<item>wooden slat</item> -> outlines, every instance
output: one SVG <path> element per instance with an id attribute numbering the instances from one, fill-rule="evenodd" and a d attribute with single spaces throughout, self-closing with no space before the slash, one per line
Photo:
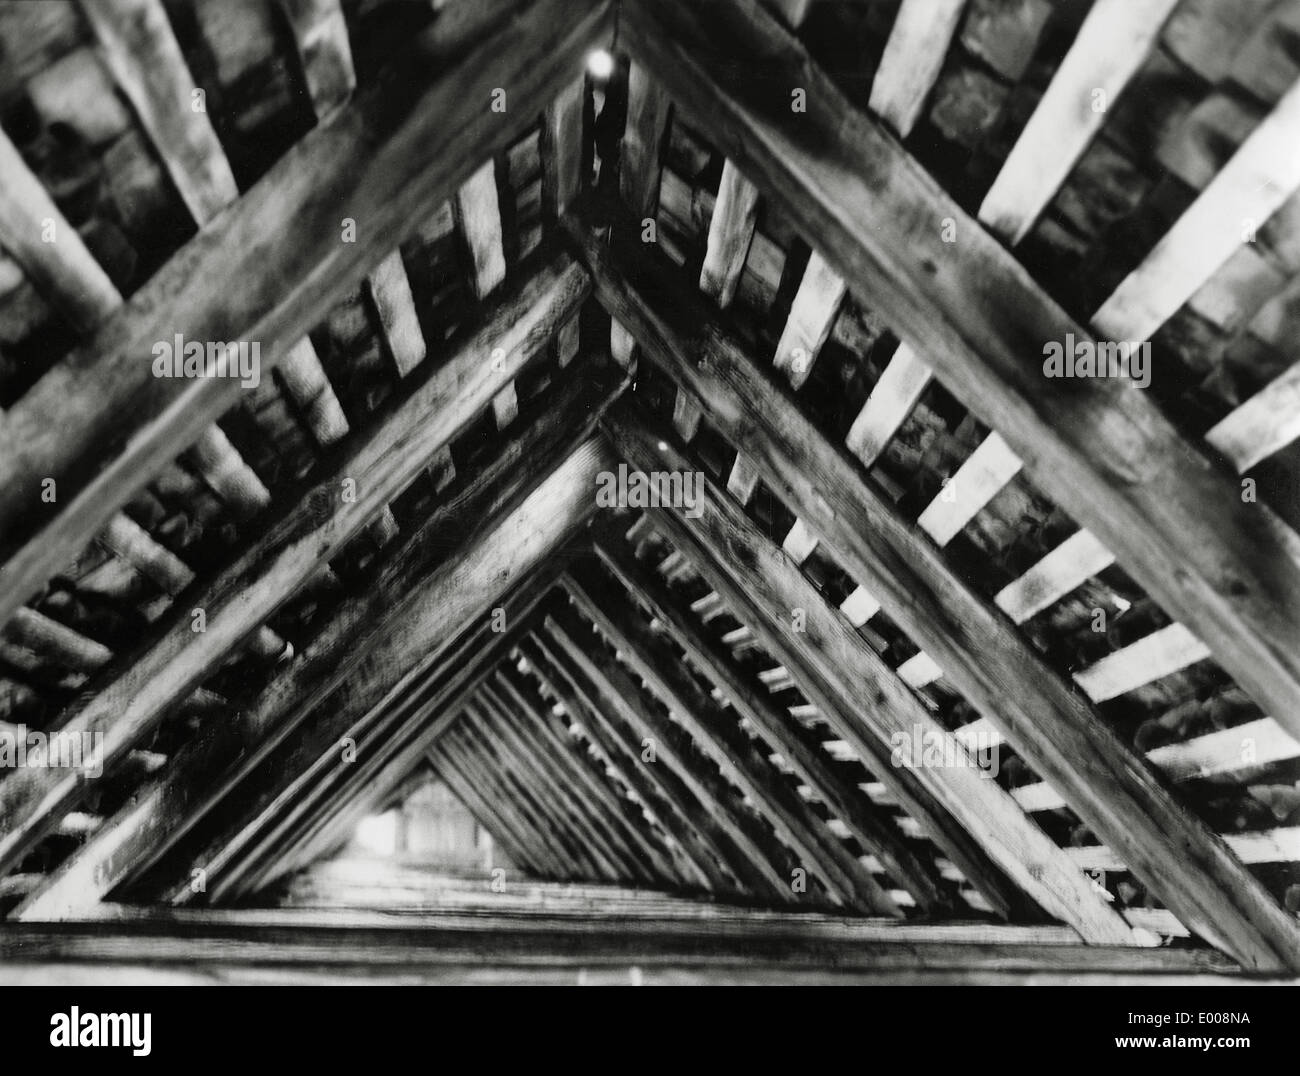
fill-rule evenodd
<path id="1" fill-rule="evenodd" d="M 633 3 L 623 9 L 621 23 L 629 50 L 655 71 L 690 117 L 713 123 L 721 148 L 804 230 L 854 289 L 872 295 L 878 307 L 977 416 L 1002 434 L 1036 482 L 1103 542 L 1157 601 L 1209 645 L 1222 665 L 1263 707 L 1283 721 L 1300 712 L 1300 539 L 1263 505 L 1243 503 L 1234 477 L 1206 465 L 1138 388 L 1115 380 L 1045 380 L 1034 352 L 1046 341 L 1089 338 L 871 119 L 856 112 L 807 57 L 751 0 L 693 8 L 679 0 L 659 4 Z M 792 116 L 786 103 L 754 93 L 754 85 L 803 85 L 815 107 Z M 1300 87 L 1242 149 L 1250 160 L 1255 137 L 1266 147 L 1300 94 Z M 952 216 L 963 241 L 946 245 L 932 222 Z M 1204 227 L 1228 231 L 1222 217 Z M 1294 154 L 1274 153 L 1276 160 L 1298 161 Z"/>
<path id="2" fill-rule="evenodd" d="M 1300 186 L 1300 155 L 1293 151 L 1300 128 L 1300 83 L 1295 84 L 1244 141 L 1239 149 L 1137 268 L 1130 272 L 1093 317 L 1092 324 L 1099 335 L 1114 340 L 1148 340 L 1242 244 L 1242 221 L 1265 222 Z"/>
<path id="3" fill-rule="evenodd" d="M 700 289 L 724 308 L 729 306 L 735 294 L 754 233 L 757 216 L 758 193 L 729 159 L 724 164 L 719 190 L 709 228 L 706 251 L 701 272 Z"/>
<path id="4" fill-rule="evenodd" d="M 1300 437 L 1300 364 L 1292 366 L 1214 425 L 1205 435 L 1206 441 L 1229 459 L 1238 472 L 1246 472 L 1266 458 Z"/>
<path id="5" fill-rule="evenodd" d="M 1102 125 L 1119 95 L 1147 58 L 1177 0 L 1099 0 L 1090 9 L 1073 42 L 980 207 L 979 220 L 1009 246 L 1018 243 L 1034 224 Z"/>
<path id="6" fill-rule="evenodd" d="M 278 0 L 290 25 L 309 93 L 318 118 L 325 119 L 349 100 L 355 88 L 356 81 L 346 23 L 339 0 Z"/>
<path id="7" fill-rule="evenodd" d="M 1074 674 L 1075 681 L 1094 702 L 1109 700 L 1211 656 L 1209 650 L 1182 625 L 1174 623 L 1106 656 L 1087 668 Z"/>
<path id="8" fill-rule="evenodd" d="M 1060 790 L 1072 807 L 1105 841 L 1123 848 L 1130 867 L 1187 924 L 1241 958 L 1265 966 L 1300 963 L 1300 930 L 1203 824 L 1175 802 L 1158 779 L 1063 678 L 1052 670 L 1005 618 L 952 572 L 937 550 L 899 517 L 896 508 L 862 479 L 856 466 L 800 413 L 700 302 L 658 260 L 627 266 L 614 248 L 602 251 L 576 222 L 573 235 L 594 278 L 598 299 L 634 328 L 649 357 L 694 394 L 722 435 L 749 446 L 768 483 L 799 515 L 806 515 L 849 572 L 881 600 L 891 619 L 942 666 L 946 678 L 982 714 L 999 727 L 1038 773 Z M 688 357 L 707 356 L 707 370 Z"/>
<path id="9" fill-rule="evenodd" d="M 103 528 L 116 509 L 233 403 L 241 389 L 226 379 L 156 379 L 147 360 L 155 341 L 171 339 L 178 328 L 191 340 L 253 339 L 261 342 L 264 371 L 346 291 L 349 278 L 375 265 L 419 217 L 449 198 L 472 166 L 511 142 L 532 120 L 524 108 L 478 123 L 493 88 L 508 85 L 516 100 L 546 100 L 576 75 L 587 49 L 609 32 L 609 7 L 598 0 L 519 0 L 491 42 L 474 45 L 483 28 L 472 20 L 452 33 L 434 25 L 392 62 L 410 75 L 385 80 L 313 130 L 230 209 L 213 220 L 105 324 L 92 342 L 42 377 L 8 414 L 0 432 L 0 555 L 7 557 L 0 607 L 2 621 Z M 359 222 L 355 243 L 340 243 L 339 221 L 347 216 Z M 42 478 L 58 482 L 57 505 L 39 502 Z"/>
<path id="10" fill-rule="evenodd" d="M 1214 776 L 1291 760 L 1300 757 L 1300 745 L 1268 717 L 1158 748 L 1147 753 L 1148 760 L 1174 782 Z M 1066 806 L 1057 792 L 1042 782 L 1013 788 L 1012 794 L 1026 811 L 1051 810 Z"/>
<path id="11" fill-rule="evenodd" d="M 995 597 L 995 604 L 1017 623 L 1021 623 L 1040 612 L 1113 563 L 1114 557 L 1090 532 L 1083 530 L 1076 533 L 1047 554 L 1024 574 L 1003 588 Z"/>
<path id="12" fill-rule="evenodd" d="M 65 727 L 70 731 L 103 731 L 105 760 L 111 760 L 151 730 L 171 706 L 197 685 L 226 653 L 260 625 L 345 542 L 419 473 L 437 451 L 463 429 L 586 297 L 588 287 L 582 270 L 564 258 L 540 263 L 541 271 L 510 293 L 442 366 L 425 374 L 391 409 L 386 423 L 352 446 L 287 516 L 202 587 L 191 606 L 170 611 L 131 666 L 78 708 Z M 83 789 L 78 773 L 48 769 L 27 769 L 0 782 L 0 871 L 70 806 Z M 205 609 L 208 630 L 199 634 L 190 630 L 190 608 Z M 354 482 L 355 501 L 343 499 L 344 479 Z M 489 357 L 497 347 L 507 355 L 499 370 Z"/>
<path id="13" fill-rule="evenodd" d="M 122 92 L 130 101 L 192 217 L 201 224 L 207 223 L 238 196 L 237 184 L 205 109 L 193 108 L 194 83 L 160 0 L 94 0 L 80 5 L 97 38 L 100 54 Z"/>
<path id="14" fill-rule="evenodd" d="M 900 343 L 872 390 L 850 429 L 846 441 L 848 449 L 867 467 L 873 465 L 933 379 L 933 370 L 905 343 Z"/>
<path id="15" fill-rule="evenodd" d="M 0 243 L 25 272 L 39 292 L 78 330 L 91 331 L 121 304 L 121 295 L 86 247 L 79 234 L 64 217 L 6 135 L 0 131 L 0 172 L 6 179 L 0 194 Z M 43 237 L 53 235 L 52 243 Z"/>
<path id="16" fill-rule="evenodd" d="M 945 490 L 936 495 L 917 520 L 917 524 L 941 547 L 951 541 L 1021 469 L 1021 462 L 997 433 L 991 433 L 947 481 Z"/>
<path id="17" fill-rule="evenodd" d="M 541 155 L 543 174 L 543 202 L 549 217 L 554 220 L 563 214 L 584 189 L 585 132 L 584 125 L 586 86 L 585 77 L 573 80 L 547 107 L 543 119 L 541 139 Z"/>
<path id="18" fill-rule="evenodd" d="M 815 251 L 811 253 L 774 356 L 774 367 L 784 373 L 792 388 L 798 389 L 805 383 L 824 343 L 828 339 L 846 289 L 843 281 Z M 727 483 L 729 491 L 744 504 L 752 498 L 757 482 L 757 473 L 742 453 L 736 459 Z"/>
<path id="19" fill-rule="evenodd" d="M 907 138 L 917 120 L 928 94 L 937 80 L 950 43 L 965 6 L 965 0 L 902 0 L 872 84 L 869 107 L 893 127 L 900 137 Z"/>

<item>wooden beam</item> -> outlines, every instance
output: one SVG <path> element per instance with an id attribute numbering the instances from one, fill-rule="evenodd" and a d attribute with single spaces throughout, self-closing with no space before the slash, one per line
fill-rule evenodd
<path id="1" fill-rule="evenodd" d="M 801 652 L 883 744 L 920 741 L 944 745 L 944 757 L 958 760 L 956 765 L 940 767 L 913 765 L 912 770 L 935 799 L 983 844 L 1000 868 L 1048 912 L 1074 927 L 1086 941 L 1099 944 L 1140 944 L 1140 939 L 1107 907 L 1089 881 L 1023 813 L 1007 793 L 986 777 L 860 636 L 839 619 L 810 583 L 722 492 L 706 483 L 705 512 L 689 526 L 673 512 L 653 510 L 653 518 L 675 541 L 705 554 L 708 562 L 696 561 L 712 586 L 729 597 L 746 585 L 765 616 L 751 625 L 762 638 L 784 634 L 793 609 L 805 610 L 806 625 Z M 632 414 L 621 412 L 612 434 L 623 456 L 643 470 L 656 452 L 659 458 L 651 468 L 690 464 L 668 443 Z M 735 566 L 722 561 L 743 548 L 743 563 L 753 566 L 742 583 Z M 880 780 L 889 780 L 888 768 L 878 770 Z"/>
<path id="2" fill-rule="evenodd" d="M 854 289 L 873 296 L 878 307 L 976 415 L 1000 432 L 1044 491 L 1097 535 L 1150 594 L 1209 646 L 1225 669 L 1266 709 L 1283 719 L 1300 712 L 1300 539 L 1263 505 L 1243 503 L 1235 478 L 1209 464 L 1132 384 L 1114 380 L 1055 380 L 1041 377 L 1040 358 L 1048 343 L 1092 339 L 1035 285 L 1011 256 L 962 212 L 874 121 L 855 111 L 800 47 L 751 0 L 693 7 L 680 1 L 626 3 L 620 19 L 628 49 L 660 78 L 686 113 L 714 125 L 721 147 L 807 234 L 817 236 L 820 251 Z M 810 110 L 792 115 L 788 98 L 771 92 L 773 85 L 805 88 Z M 952 217 L 963 241 L 945 245 L 935 222 Z"/>
<path id="3" fill-rule="evenodd" d="M 626 588 L 650 609 L 694 663 L 713 682 L 733 709 L 750 723 L 772 744 L 861 844 L 881 861 L 886 870 L 902 884 L 922 910 L 949 908 L 952 903 L 950 889 L 930 863 L 924 862 L 906 843 L 896 828 L 876 811 L 868 799 L 833 770 L 825 753 L 810 746 L 797 732 L 789 715 L 782 712 L 765 692 L 756 691 L 724 646 L 708 635 L 667 583 L 636 560 L 630 549 L 602 534 L 595 538 L 596 552 Z"/>
<path id="4" fill-rule="evenodd" d="M 436 777 L 446 785 L 491 837 L 521 870 L 541 878 L 559 878 L 559 870 L 544 858 L 542 850 L 533 844 L 506 804 L 488 796 L 484 787 L 469 779 L 460 768 L 457 752 L 448 750 L 446 736 L 429 748 L 428 760 Z"/>
<path id="5" fill-rule="evenodd" d="M 661 851 L 646 838 L 644 819 L 632 820 L 624 810 L 624 801 L 609 788 L 604 778 L 593 775 L 584 745 L 572 745 L 567 737 L 561 740 L 531 708 L 517 709 L 518 701 L 513 694 L 500 692 L 499 669 L 488 680 L 480 691 L 478 703 L 482 712 L 495 716 L 502 736 L 515 739 L 530 756 L 550 768 L 566 795 L 573 799 L 594 832 L 608 843 L 625 878 L 636 878 L 650 885 L 673 885 L 676 881 L 674 872 L 666 866 Z"/>
<path id="6" fill-rule="evenodd" d="M 459 693 L 448 698 L 447 691 L 421 687 L 447 645 L 446 624 L 457 623 L 481 628 L 490 647 L 504 645 L 505 635 L 491 632 L 489 612 L 513 579 L 525 579 L 572 535 L 594 508 L 592 493 L 597 474 L 611 466 L 608 450 L 600 440 L 587 440 L 553 470 L 508 515 L 484 522 L 458 555 L 433 572 L 399 612 L 377 628 L 378 642 L 359 670 L 339 684 L 325 710 L 329 720 L 314 723 L 295 751 L 301 762 L 269 767 L 271 792 L 263 809 L 245 812 L 193 856 L 194 865 L 218 873 L 274 817 L 285 786 L 302 779 L 307 768 L 323 758 L 329 767 L 338 764 L 337 742 L 355 725 L 365 728 L 377 717 L 400 724 L 414 735 L 409 745 L 399 747 L 413 763 L 439 734 L 470 692 L 480 671 L 473 662 L 451 686 Z M 383 716 L 391 705 L 394 717 Z M 244 794 L 234 797 L 243 807 Z"/>
<path id="7" fill-rule="evenodd" d="M 546 653 L 575 683 L 584 680 L 594 684 L 600 698 L 592 703 L 604 714 L 617 714 L 628 737 L 625 745 L 641 758 L 655 777 L 702 806 L 695 814 L 696 824 L 722 852 L 724 861 L 749 890 L 782 903 L 794 903 L 786 856 L 775 852 L 771 831 L 741 802 L 739 794 L 723 779 L 710 759 L 701 752 L 689 735 L 649 705 L 635 679 L 593 642 L 591 633 L 572 612 L 547 618 L 546 626 L 554 645 Z"/>
<path id="8" fill-rule="evenodd" d="M 697 813 L 692 799 L 673 799 L 671 787 L 658 781 L 652 769 L 642 766 L 636 752 L 630 749 L 627 738 L 620 736 L 613 721 L 588 705 L 575 686 L 551 664 L 537 642 L 531 637 L 520 644 L 520 651 L 528 664 L 530 673 L 563 705 L 570 720 L 577 722 L 600 747 L 626 783 L 635 790 L 680 848 L 686 863 L 691 866 L 707 888 L 719 893 L 739 893 L 742 889 L 723 865 L 723 856 L 693 824 L 692 815 Z"/>
<path id="9" fill-rule="evenodd" d="M 599 877 L 622 884 L 644 881 L 644 876 L 638 877 L 601 828 L 594 814 L 580 803 L 551 766 L 552 760 L 529 751 L 498 722 L 491 721 L 479 707 L 471 705 L 466 707 L 458 723 L 470 731 L 494 753 L 498 765 L 514 775 L 530 789 L 534 800 L 546 813 L 548 820 L 568 841 L 588 867 L 587 877 Z"/>
<path id="10" fill-rule="evenodd" d="M 402 917 L 302 910 L 123 910 L 117 922 L 75 925 L 0 924 L 0 963 L 8 980 L 35 966 L 92 969 L 139 965 L 145 952 L 149 968 L 239 979 L 240 969 L 264 976 L 267 962 L 275 963 L 286 977 L 326 966 L 335 976 L 424 977 L 431 981 L 521 981 L 521 966 L 537 968 L 537 981 L 559 981 L 558 973 L 567 969 L 569 983 L 579 967 L 610 972 L 639 966 L 648 980 L 680 981 L 685 968 L 698 968 L 687 981 L 821 981 L 853 974 L 895 984 L 925 972 L 938 979 L 1028 981 L 1043 976 L 1134 975 L 1159 983 L 1161 976 L 1215 975 L 1239 982 L 1252 978 L 1219 954 L 1202 949 L 1147 949 L 1069 944 L 1042 928 L 970 924 L 934 925 L 728 909 L 725 920 L 705 912 L 690 917 L 680 912 L 631 918 L 621 910 L 605 916 L 590 912 L 580 918 L 531 912 L 499 913 L 485 930 L 480 909 Z"/>
<path id="11" fill-rule="evenodd" d="M 105 765 L 132 747 L 236 645 L 260 625 L 345 542 L 419 474 L 436 452 L 471 421 L 588 294 L 584 273 L 565 258 L 541 263 L 539 272 L 513 289 L 443 365 L 427 371 L 390 407 L 386 421 L 342 455 L 335 469 L 312 484 L 303 500 L 188 600 L 176 606 L 157 625 L 131 665 L 78 707 L 63 727 L 70 732 L 103 732 Z M 78 772 L 31 767 L 0 782 L 0 874 L 85 792 Z M 191 608 L 204 609 L 207 631 L 191 631 Z M 488 358 L 495 348 L 505 353 L 499 365 Z"/>
<path id="12" fill-rule="evenodd" d="M 559 396 L 552 411 L 511 440 L 466 489 L 453 493 L 386 563 L 365 593 L 346 599 L 291 665 L 246 706 L 240 726 L 221 724 L 182 753 L 166 774 L 138 793 L 100 833 L 70 858 L 51 879 L 44 913 L 62 915 L 106 894 L 131 871 L 148 864 L 180 838 L 299 725 L 316 706 L 347 679 L 356 698 L 381 694 L 388 676 L 405 661 L 400 629 L 392 623 L 441 580 L 477 587 L 473 557 L 466 563 L 466 548 L 446 564 L 446 550 L 471 539 L 484 525 L 525 495 L 586 434 L 617 386 L 589 389 L 576 382 Z M 388 637 L 376 634 L 376 627 L 389 623 Z"/>
<path id="13" fill-rule="evenodd" d="M 901 912 L 873 877 L 754 745 L 733 715 L 724 712 L 698 683 L 661 635 L 657 635 L 621 594 L 616 594 L 589 573 L 577 576 L 570 570 L 565 581 L 579 608 L 621 652 L 629 664 L 678 718 L 691 736 L 770 821 L 779 837 L 797 853 L 807 874 L 817 877 L 837 901 L 871 914 L 901 916 Z"/>
<path id="14" fill-rule="evenodd" d="M 463 776 L 453 756 L 447 752 L 446 738 L 434 744 L 426 755 L 438 779 L 442 781 L 473 816 L 476 822 L 491 835 L 495 844 L 500 846 L 518 868 L 539 877 L 557 877 L 552 868 L 544 865 L 537 851 L 529 847 L 529 842 L 502 806 L 486 797 L 481 789 Z"/>
<path id="15" fill-rule="evenodd" d="M 710 316 L 686 289 L 656 273 L 653 291 L 607 266 L 594 272 L 598 298 L 614 306 L 653 358 L 693 391 L 722 434 L 747 445 L 772 489 L 813 522 L 852 575 L 876 595 L 904 631 L 936 658 L 955 687 L 993 723 L 1106 841 L 1121 844 L 1131 869 L 1188 925 L 1259 968 L 1300 960 L 1300 929 L 1203 823 L 1173 800 L 1161 782 L 1059 674 L 1055 673 L 1002 616 L 953 574 L 937 551 L 898 517 L 896 508 L 869 485 L 842 451 L 832 446 Z M 605 258 L 605 252 L 588 243 L 583 257 Z"/>
<path id="16" fill-rule="evenodd" d="M 44 375 L 7 415 L 0 433 L 0 554 L 8 559 L 0 594 L 0 622 L 100 531 L 117 509 L 237 400 L 240 382 L 229 378 L 154 378 L 149 357 L 155 344 L 181 334 L 189 341 L 256 340 L 261 348 L 264 374 L 351 285 L 352 280 L 391 250 L 410 223 L 449 197 L 474 166 L 519 135 L 533 120 L 527 107 L 491 114 L 492 89 L 505 87 L 514 103 L 548 99 L 575 76 L 589 47 L 609 33 L 609 6 L 599 0 L 519 0 L 490 41 L 480 42 L 483 26 L 442 30 L 435 24 L 392 62 L 402 70 L 358 98 L 308 135 L 230 209 L 212 220 L 76 353 Z M 58 500 L 52 505 L 41 501 L 42 480 L 57 482 Z M 355 242 L 340 241 L 344 217 L 356 223 Z M 449 46 L 465 51 L 446 63 Z M 279 241 L 287 233 L 300 237 L 293 244 Z"/>
<path id="17" fill-rule="evenodd" d="M 618 830 L 656 876 L 653 880 L 659 884 L 691 885 L 678 871 L 664 846 L 657 841 L 659 835 L 651 826 L 645 815 L 644 805 L 627 794 L 629 787 L 610 780 L 604 761 L 597 761 L 590 752 L 594 742 L 586 736 L 575 736 L 564 722 L 551 713 L 549 707 L 534 698 L 534 690 L 518 671 L 506 665 L 501 665 L 483 691 L 490 697 L 495 694 L 499 704 L 513 707 L 524 723 L 525 730 L 534 730 L 536 740 L 553 751 L 566 753 L 572 764 L 569 768 L 576 782 L 597 798 Z"/>

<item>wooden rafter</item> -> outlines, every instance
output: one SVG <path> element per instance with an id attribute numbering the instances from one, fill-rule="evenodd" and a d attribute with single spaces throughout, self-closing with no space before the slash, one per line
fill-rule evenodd
<path id="1" fill-rule="evenodd" d="M 1243 502 L 1236 482 L 1187 443 L 1136 387 L 1112 380 L 1055 381 L 1041 377 L 1042 348 L 1051 341 L 1091 339 L 870 118 L 854 110 L 798 44 L 751 0 L 693 8 L 677 0 L 657 5 L 633 1 L 621 9 L 628 50 L 662 80 L 678 105 L 699 122 L 712 122 L 722 149 L 811 236 L 852 287 L 873 296 L 877 306 L 972 410 L 1002 434 L 1044 489 L 1099 537 L 1157 600 L 1209 645 L 1218 660 L 1257 701 L 1285 722 L 1300 709 L 1300 541 L 1263 505 Z M 788 95 L 772 92 L 770 86 L 803 88 L 810 103 L 807 114 L 791 114 Z M 952 218 L 963 240 L 946 245 L 938 225 Z"/>

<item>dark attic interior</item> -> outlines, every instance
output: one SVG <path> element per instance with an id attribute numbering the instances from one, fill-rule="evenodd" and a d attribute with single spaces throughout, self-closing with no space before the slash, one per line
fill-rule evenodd
<path id="1" fill-rule="evenodd" d="M 0 974 L 6 983 L 1203 983 L 1295 980 L 1300 963 L 1300 0 L 47 0 L 0 3 Z"/>

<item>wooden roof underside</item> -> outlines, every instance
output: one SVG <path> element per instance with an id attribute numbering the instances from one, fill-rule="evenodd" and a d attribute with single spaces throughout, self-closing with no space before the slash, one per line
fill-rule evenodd
<path id="1" fill-rule="evenodd" d="M 998 964 L 1111 973 L 1300 973 L 1300 368 L 1292 351 L 1300 230 L 1300 3 L 1185 0 L 909 0 L 865 5 L 803 0 L 454 0 L 441 4 L 275 0 L 193 5 L 114 1 L 0 6 L 0 624 L 0 729 L 102 733 L 105 775 L 30 766 L 0 776 L 0 958 L 109 959 L 152 930 L 256 929 L 254 920 L 198 920 L 160 906 L 248 903 L 340 846 L 358 822 L 434 771 L 532 878 L 665 893 L 644 906 L 645 937 L 585 936 L 597 963 L 686 951 L 713 927 L 719 963 L 746 932 L 793 932 L 792 973 Z M 1043 377 L 1043 344 L 1067 339 L 1152 340 L 1152 384 Z M 261 342 L 262 380 L 154 378 L 152 346 L 176 337 Z M 700 510 L 597 505 L 598 475 L 619 468 L 705 474 Z M 506 912 L 480 951 L 419 937 L 448 969 L 520 944 Z M 959 758 L 994 753 L 996 777 L 969 765 L 897 765 L 899 737 Z M 120 938 L 88 942 L 64 921 L 123 916 Z M 618 59 L 608 81 L 583 74 L 594 49 Z"/>

